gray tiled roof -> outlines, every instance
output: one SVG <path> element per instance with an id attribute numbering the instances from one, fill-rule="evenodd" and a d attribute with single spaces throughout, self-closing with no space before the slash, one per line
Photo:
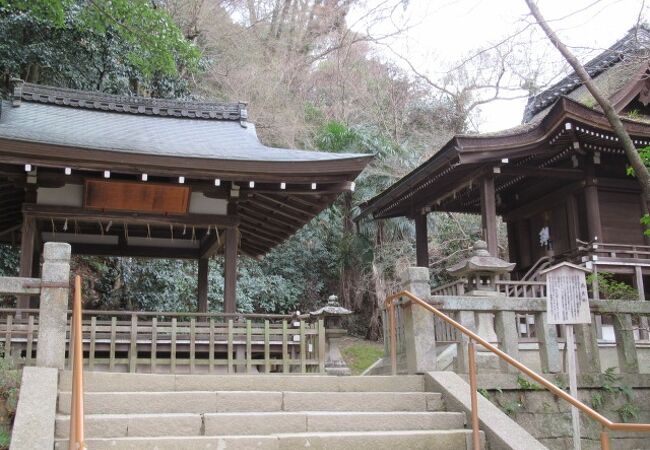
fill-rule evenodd
<path id="1" fill-rule="evenodd" d="M 201 120 L 182 118 L 126 114 L 122 113 L 22 101 L 19 107 L 3 100 L 0 116 L 0 138 L 81 148 L 151 155 L 232 160 L 280 161 L 316 161 L 355 158 L 363 155 L 306 151 L 265 147 L 258 139 L 252 125 L 244 129 L 239 121 L 225 120 Z"/>
<path id="2" fill-rule="evenodd" d="M 647 50 L 650 45 L 650 29 L 643 26 L 631 29 L 624 37 L 609 48 L 585 64 L 584 67 L 592 78 L 596 77 L 608 69 L 624 60 L 627 56 Z M 568 95 L 580 87 L 582 83 L 576 73 L 572 73 L 542 92 L 528 99 L 523 118 L 524 123 L 528 122 L 536 115 L 564 95 Z"/>

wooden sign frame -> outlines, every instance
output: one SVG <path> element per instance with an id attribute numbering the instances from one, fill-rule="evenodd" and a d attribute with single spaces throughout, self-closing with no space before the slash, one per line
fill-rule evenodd
<path id="1" fill-rule="evenodd" d="M 86 179 L 84 183 L 84 195 L 83 204 L 84 208 L 98 210 L 121 211 L 161 214 L 172 214 L 179 215 L 188 214 L 191 191 L 190 186 L 167 184 L 114 180 Z"/>

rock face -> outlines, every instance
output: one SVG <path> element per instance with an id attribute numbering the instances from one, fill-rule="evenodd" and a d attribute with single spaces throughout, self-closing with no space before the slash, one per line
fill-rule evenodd
<path id="1" fill-rule="evenodd" d="M 85 372 L 86 445 L 91 449 L 185 449 L 189 448 L 238 449 L 383 449 L 388 448 L 466 450 L 472 432 L 465 427 L 465 413 L 447 411 L 440 393 L 425 392 L 423 376 L 375 377 L 287 376 L 279 375 L 226 376 L 212 375 L 162 375 Z M 68 443 L 71 374 L 63 371 L 60 382 L 55 436 L 57 449 L 67 449 Z"/>

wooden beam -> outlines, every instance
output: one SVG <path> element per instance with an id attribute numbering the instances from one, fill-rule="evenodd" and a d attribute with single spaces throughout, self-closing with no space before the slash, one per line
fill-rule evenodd
<path id="1" fill-rule="evenodd" d="M 0 226 L 0 236 L 10 233 L 19 229 L 22 227 L 22 224 L 16 224 L 14 225 L 10 225 L 6 227 L 8 228 L 1 228 Z"/>
<path id="2" fill-rule="evenodd" d="M 240 203 L 238 207 L 241 212 L 243 212 L 242 216 L 245 214 L 250 217 L 254 218 L 260 221 L 260 224 L 265 224 L 267 223 L 275 225 L 281 229 L 284 229 L 288 231 L 297 229 L 298 227 L 302 226 L 303 222 L 296 219 L 290 222 L 285 219 L 280 218 L 266 215 L 248 206 L 244 203 Z"/>
<path id="3" fill-rule="evenodd" d="M 535 178 L 555 178 L 577 180 L 583 179 L 584 173 L 578 169 L 554 168 L 545 168 L 525 167 L 504 165 L 504 166 L 500 167 L 500 174 L 507 176 L 523 176 Z"/>
<path id="4" fill-rule="evenodd" d="M 488 250 L 492 256 L 498 257 L 498 243 L 497 226 L 496 203 L 494 179 L 491 175 L 487 175 L 480 180 L 480 189 L 481 209 L 482 223 L 484 238 L 487 242 Z"/>
<path id="5" fill-rule="evenodd" d="M 296 224 L 291 226 L 284 223 L 280 224 L 269 222 L 267 216 L 260 215 L 253 213 L 249 210 L 245 210 L 241 209 L 239 214 L 240 220 L 240 225 L 245 222 L 256 227 L 263 227 L 267 232 L 271 232 L 274 234 L 293 233 L 300 225 Z"/>
<path id="6" fill-rule="evenodd" d="M 284 200 L 280 200 L 270 195 L 265 195 L 256 193 L 250 197 L 258 197 L 262 199 L 272 203 L 282 208 L 285 208 L 300 214 L 306 214 L 312 216 L 320 212 L 320 208 L 307 207 L 306 209 L 305 205 L 297 206 L 293 205 L 291 201 L 291 197 L 287 196 Z"/>
<path id="7" fill-rule="evenodd" d="M 268 252 L 269 248 L 273 248 L 271 247 L 261 247 L 244 239 L 242 239 L 241 246 L 242 250 L 246 253 L 250 255 L 258 255 L 256 256 L 262 255 L 267 252 Z M 253 252 L 246 250 L 248 248 L 253 249 Z"/>
<path id="8" fill-rule="evenodd" d="M 95 221 L 99 220 L 130 224 L 155 225 L 203 226 L 234 227 L 238 226 L 239 220 L 236 216 L 208 214 L 197 214 L 171 215 L 112 211 L 92 210 L 75 207 L 23 204 L 23 212 L 25 216 L 36 218 L 77 220 L 81 222 L 86 221 Z"/>
<path id="9" fill-rule="evenodd" d="M 19 276 L 28 278 L 32 276 L 33 261 L 35 240 L 36 240 L 36 224 L 34 219 L 30 217 L 24 217 L 22 226 L 21 241 L 20 263 Z M 30 296 L 20 295 L 22 296 L 18 296 L 17 303 L 17 308 L 28 308 L 30 305 Z"/>
<path id="10" fill-rule="evenodd" d="M 200 245 L 199 252 L 201 258 L 209 258 L 218 252 L 223 245 L 225 240 L 225 231 L 220 233 L 217 229 L 214 233 L 208 236 L 204 236 L 202 240 Z"/>
<path id="11" fill-rule="evenodd" d="M 194 248 L 166 248 L 142 246 L 128 246 L 124 248 L 118 244 L 114 245 L 98 244 L 87 244 L 71 243 L 72 253 L 80 255 L 136 257 L 164 259 L 196 259 L 199 257 L 198 250 Z"/>
<path id="12" fill-rule="evenodd" d="M 417 214 L 414 219 L 415 223 L 416 237 L 416 265 L 419 267 L 429 267 L 428 243 L 427 224 L 427 213 L 422 214 Z"/>
<path id="13" fill-rule="evenodd" d="M 225 245 L 224 272 L 224 313 L 236 313 L 236 290 L 237 268 L 237 258 L 238 232 L 237 228 L 226 228 Z"/>
<path id="14" fill-rule="evenodd" d="M 262 212 L 269 215 L 274 217 L 281 216 L 291 220 L 310 220 L 314 217 L 308 213 L 302 212 L 299 214 L 295 212 L 287 212 L 283 210 L 281 206 L 276 206 L 270 205 L 254 198 L 250 198 L 241 203 L 249 203 L 259 209 L 263 210 Z"/>
<path id="15" fill-rule="evenodd" d="M 258 228 L 251 226 L 244 222 L 242 222 L 239 227 L 240 231 L 244 231 L 250 236 L 249 240 L 253 240 L 257 238 L 274 244 L 279 244 L 292 234 L 288 232 L 279 235 L 275 235 L 263 231 Z"/>
<path id="16" fill-rule="evenodd" d="M 209 267 L 209 258 L 199 258 L 198 263 L 198 269 L 197 274 L 198 280 L 198 294 L 197 309 L 199 313 L 207 313 L 208 309 L 208 291 L 209 283 L 208 285 Z"/>

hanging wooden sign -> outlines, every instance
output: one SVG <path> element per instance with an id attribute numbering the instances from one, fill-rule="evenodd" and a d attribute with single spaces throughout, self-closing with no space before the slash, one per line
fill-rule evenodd
<path id="1" fill-rule="evenodd" d="M 84 192 L 84 207 L 94 209 L 169 214 L 186 214 L 188 210 L 190 194 L 190 188 L 186 186 L 111 180 L 86 180 Z"/>

